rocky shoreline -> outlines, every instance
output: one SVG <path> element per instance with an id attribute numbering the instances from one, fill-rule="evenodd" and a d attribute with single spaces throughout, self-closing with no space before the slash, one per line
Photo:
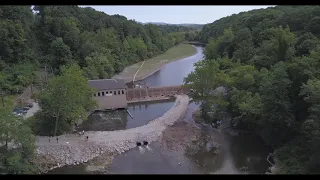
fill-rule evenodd
<path id="1" fill-rule="evenodd" d="M 281 168 L 278 166 L 279 162 L 275 157 L 274 159 L 275 163 L 272 165 L 273 164 L 269 164 L 272 166 L 270 166 L 265 174 L 279 174 L 281 172 Z M 199 107 L 198 109 L 195 110 L 192 115 L 195 122 L 200 124 L 204 126 L 210 126 L 210 125 L 205 123 L 201 118 L 200 111 Z M 223 129 L 224 128 L 225 124 L 224 125 L 222 124 L 220 128 L 217 129 L 220 130 L 221 130 L 222 128 L 225 133 L 227 133 L 232 136 L 238 136 L 241 131 L 236 130 L 228 128 L 226 129 Z"/>
<path id="2" fill-rule="evenodd" d="M 171 126 L 178 120 L 184 117 L 187 111 L 189 101 L 189 97 L 186 95 L 178 95 L 173 107 L 161 117 L 153 120 L 146 125 L 132 129 L 115 131 L 87 131 L 83 137 L 72 134 L 59 136 L 59 142 L 49 142 L 47 137 L 38 137 L 36 156 L 37 154 L 36 162 L 41 168 L 41 172 L 44 173 L 53 169 L 67 165 L 75 165 L 87 162 L 106 153 L 111 154 L 120 154 L 132 148 L 136 147 L 136 141 L 147 141 L 150 143 L 159 139 L 167 126 Z M 84 138 L 88 136 L 88 141 Z"/>

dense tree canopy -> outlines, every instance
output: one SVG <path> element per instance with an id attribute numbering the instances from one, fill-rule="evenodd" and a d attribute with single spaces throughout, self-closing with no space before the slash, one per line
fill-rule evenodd
<path id="1" fill-rule="evenodd" d="M 205 25 L 201 31 L 193 28 L 165 25 L 141 24 L 120 15 L 108 15 L 90 8 L 81 8 L 77 6 L 34 6 L 34 14 L 29 6 L 0 6 L 0 93 L 11 94 L 19 93 L 37 78 L 35 71 L 45 65 L 57 75 L 49 82 L 47 87 L 40 96 L 42 110 L 27 122 L 33 127 L 33 132 L 39 134 L 59 134 L 70 130 L 71 125 L 93 105 L 91 101 L 91 91 L 85 79 L 108 78 L 123 70 L 125 66 L 153 57 L 186 40 L 198 40 L 207 44 L 205 51 L 206 59 L 196 64 L 195 70 L 184 81 L 195 90 L 192 95 L 195 101 L 201 102 L 202 114 L 207 115 L 209 111 L 215 114 L 213 121 L 218 120 L 225 111 L 232 115 L 232 127 L 256 133 L 269 145 L 275 149 L 276 158 L 280 160 L 280 166 L 285 173 L 318 173 L 320 165 L 320 72 L 320 6 L 279 6 L 235 14 Z M 12 109 L 10 104 L 0 107 L 1 139 L 0 170 L 13 173 L 29 173 L 33 171 L 30 161 L 34 145 L 34 140 L 30 130 L 26 125 L 11 115 Z M 222 85 L 228 93 L 214 95 L 213 90 Z M 9 148 L 13 141 L 16 148 Z M 81 86 L 81 90 L 73 88 Z"/>
<path id="2" fill-rule="evenodd" d="M 0 108 L 0 143 L 1 147 L 0 160 L 0 172 L 19 173 L 33 173 L 33 167 L 30 162 L 33 153 L 34 139 L 30 131 L 38 135 L 55 135 L 70 131 L 72 126 L 77 120 L 86 118 L 85 113 L 93 107 L 92 96 L 92 89 L 88 87 L 87 79 L 108 78 L 121 71 L 127 66 L 160 54 L 185 40 L 193 40 L 198 32 L 193 28 L 174 26 L 166 26 L 162 28 L 151 24 L 143 25 L 120 15 L 108 15 L 90 8 L 81 8 L 77 6 L 34 6 L 32 10 L 30 6 L 0 6 L 0 92 L 1 96 L 20 94 L 30 83 L 37 83 L 38 78 L 45 78 L 47 83 L 41 83 L 41 92 L 39 96 L 41 111 L 29 119 L 23 122 L 12 115 L 12 104 L 5 102 L 5 106 Z M 51 80 L 43 71 L 42 67 L 55 75 Z M 16 148 L 10 148 L 13 142 Z"/>
<path id="3" fill-rule="evenodd" d="M 210 111 L 214 112 L 217 119 L 221 113 L 228 111 L 232 116 L 232 124 L 234 128 L 252 131 L 261 136 L 264 141 L 275 149 L 275 153 L 280 162 L 283 172 L 292 173 L 319 173 L 320 161 L 319 155 L 320 139 L 319 105 L 320 91 L 320 76 L 319 72 L 320 64 L 320 38 L 318 21 L 320 14 L 320 6 L 278 6 L 270 8 L 250 11 L 223 18 L 205 26 L 197 38 L 204 42 L 208 42 L 205 51 L 206 59 L 196 64 L 195 72 L 191 73 L 184 81 L 195 90 L 193 94 L 194 99 L 202 103 L 202 110 L 204 115 Z M 227 95 L 219 95 L 215 98 L 211 91 L 221 86 L 226 87 Z"/>
<path id="4" fill-rule="evenodd" d="M 0 138 L 0 172 L 7 172 L 11 174 L 27 174 L 34 173 L 35 171 L 34 167 L 31 162 L 33 155 L 35 139 L 29 127 L 22 123 L 22 119 L 15 117 L 12 113 L 12 102 L 7 99 L 4 99 L 4 107 L 1 103 L 0 110 L 0 133 L 1 131 Z"/>
<path id="5" fill-rule="evenodd" d="M 33 130 L 36 134 L 47 135 L 51 135 L 55 136 L 61 134 L 65 132 L 69 132 L 72 130 L 70 128 L 81 119 L 86 119 L 86 113 L 94 108 L 95 104 L 92 98 L 92 95 L 95 91 L 89 87 L 87 80 L 83 75 L 83 72 L 78 65 L 72 65 L 65 67 L 61 67 L 61 75 L 58 75 L 51 79 L 48 86 L 45 91 L 42 91 L 40 95 L 40 103 L 41 111 L 36 114 L 35 118 L 29 119 L 29 122 L 32 123 Z"/>
<path id="6" fill-rule="evenodd" d="M 34 6 L 34 14 L 30 6 L 1 6 L 0 11 L 0 80 L 1 90 L 7 93 L 16 93 L 20 91 L 37 78 L 31 73 L 44 65 L 48 66 L 52 69 L 54 73 L 58 73 L 61 66 L 76 63 L 85 70 L 86 77 L 90 79 L 101 78 L 109 78 L 115 74 L 120 72 L 127 66 L 145 59 L 158 55 L 163 52 L 185 40 L 193 40 L 198 32 L 193 28 L 178 26 L 168 25 L 161 27 L 150 24 L 143 25 L 120 15 L 108 15 L 90 8 L 81 8 L 77 6 Z"/>

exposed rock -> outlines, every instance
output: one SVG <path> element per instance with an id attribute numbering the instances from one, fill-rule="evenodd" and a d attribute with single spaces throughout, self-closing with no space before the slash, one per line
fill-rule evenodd
<path id="1" fill-rule="evenodd" d="M 247 171 L 248 169 L 248 167 L 244 166 L 240 168 L 239 171 Z"/>
<path id="2" fill-rule="evenodd" d="M 135 142 L 145 140 L 150 143 L 159 139 L 167 126 L 171 126 L 178 120 L 184 117 L 187 111 L 189 100 L 188 96 L 184 95 L 178 95 L 175 103 L 173 107 L 161 117 L 151 121 L 146 125 L 128 130 L 108 131 L 90 131 L 86 132 L 86 135 L 90 136 L 90 142 L 74 134 L 65 135 L 59 136 L 59 144 L 52 142 L 48 142 L 48 137 L 39 137 L 39 142 L 37 142 L 37 153 L 39 157 L 45 156 L 47 160 L 39 162 L 35 161 L 42 167 L 47 164 L 50 170 L 59 167 L 66 165 L 83 163 L 103 154 L 104 152 L 120 154 L 136 146 Z M 49 164 L 53 161 L 57 165 Z"/>

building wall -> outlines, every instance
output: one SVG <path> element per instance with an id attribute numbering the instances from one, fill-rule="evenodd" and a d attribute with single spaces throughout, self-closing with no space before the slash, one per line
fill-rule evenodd
<path id="1" fill-rule="evenodd" d="M 103 90 L 97 91 L 93 97 L 97 102 L 100 110 L 108 109 L 127 108 L 126 90 L 124 89 L 117 89 L 113 90 Z"/>

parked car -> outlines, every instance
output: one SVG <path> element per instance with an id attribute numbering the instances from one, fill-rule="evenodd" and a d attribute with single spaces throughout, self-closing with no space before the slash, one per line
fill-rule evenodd
<path id="1" fill-rule="evenodd" d="M 27 106 L 27 107 L 32 108 L 33 106 L 32 102 L 31 104 L 30 102 Z"/>
<path id="2" fill-rule="evenodd" d="M 23 116 L 24 115 L 29 111 L 24 109 L 22 112 Z"/>
<path id="3" fill-rule="evenodd" d="M 23 111 L 28 111 L 30 108 L 26 106 L 27 107 L 23 107 Z"/>
<path id="4" fill-rule="evenodd" d="M 16 116 L 22 116 L 23 114 L 23 109 L 21 108 L 16 108 L 13 110 L 13 114 Z"/>

